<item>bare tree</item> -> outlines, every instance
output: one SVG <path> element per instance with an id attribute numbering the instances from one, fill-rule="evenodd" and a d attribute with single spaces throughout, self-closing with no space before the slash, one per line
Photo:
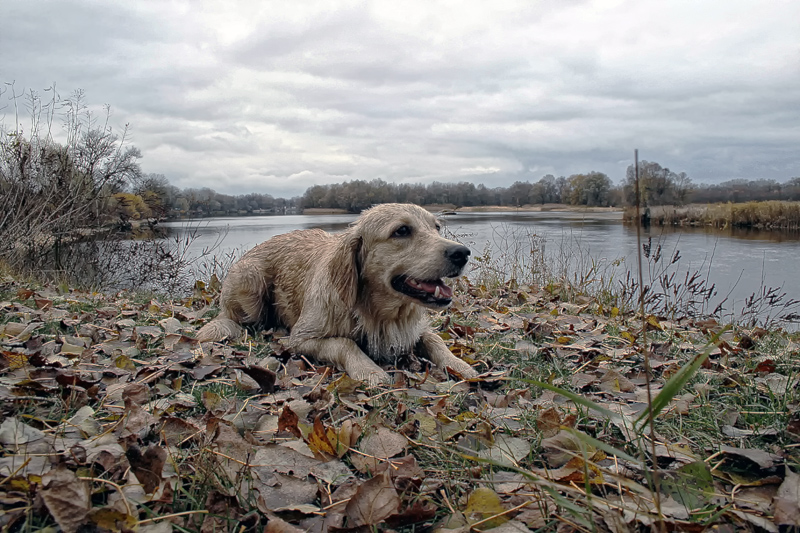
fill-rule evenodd
<path id="1" fill-rule="evenodd" d="M 63 269 L 64 245 L 77 240 L 102 224 L 113 194 L 142 175 L 139 165 L 140 151 L 126 143 L 127 124 L 119 136 L 109 126 L 110 108 L 106 105 L 102 122 L 88 109 L 81 90 L 62 100 L 54 86 L 46 90 L 50 97 L 46 101 L 36 92 L 17 93 L 13 84 L 7 84 L 0 91 L 0 97 L 7 97 L 14 115 L 14 125 L 0 124 L 0 257 L 13 268 L 24 270 Z M 21 108 L 26 109 L 30 123 L 26 131 L 20 120 Z M 60 119 L 62 123 L 60 131 L 53 125 Z"/>

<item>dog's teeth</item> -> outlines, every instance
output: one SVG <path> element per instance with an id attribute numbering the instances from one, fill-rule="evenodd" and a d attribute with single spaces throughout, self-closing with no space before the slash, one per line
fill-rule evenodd
<path id="1" fill-rule="evenodd" d="M 407 281 L 407 283 L 411 286 L 415 288 L 419 288 L 419 284 L 416 280 L 412 278 Z"/>
<path id="2" fill-rule="evenodd" d="M 435 288 L 434 295 L 435 298 L 440 298 L 441 296 L 440 286 L 439 288 L 438 284 Z"/>

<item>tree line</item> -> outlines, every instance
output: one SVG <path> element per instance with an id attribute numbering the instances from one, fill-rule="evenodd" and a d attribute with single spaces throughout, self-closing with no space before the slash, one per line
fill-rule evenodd
<path id="1" fill-rule="evenodd" d="M 627 168 L 625 181 L 617 185 L 604 173 L 594 171 L 567 177 L 546 175 L 537 181 L 517 181 L 507 187 L 495 187 L 467 182 L 435 182 L 428 184 L 397 184 L 378 179 L 369 181 L 361 180 L 311 186 L 299 197 L 285 198 L 259 193 L 236 195 L 221 194 L 207 187 L 178 189 L 163 174 L 141 175 L 124 190 L 115 192 L 110 207 L 112 216 L 127 219 L 284 214 L 302 213 L 305 208 L 340 209 L 354 214 L 378 203 L 401 202 L 448 207 L 493 206 L 518 207 L 526 205 L 561 204 L 592 207 L 623 207 L 635 204 L 635 180 L 633 165 Z M 674 172 L 655 162 L 641 161 L 640 166 L 640 193 L 643 206 L 676 205 L 699 203 L 740 202 L 758 200 L 800 200 L 800 178 L 793 178 L 784 183 L 766 179 L 752 180 L 732 180 L 718 184 L 696 184 L 683 172 Z"/>

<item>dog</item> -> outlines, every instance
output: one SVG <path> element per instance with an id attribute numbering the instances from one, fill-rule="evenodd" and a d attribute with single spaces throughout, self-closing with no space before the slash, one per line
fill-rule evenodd
<path id="1" fill-rule="evenodd" d="M 440 236 L 441 226 L 434 215 L 414 204 L 381 204 L 366 210 L 344 233 L 330 234 L 319 229 L 299 230 L 273 237 L 247 252 L 230 270 L 221 289 L 219 315 L 200 329 L 197 336 L 200 342 L 242 338 L 244 325 L 263 327 L 284 326 L 290 331 L 288 347 L 294 352 L 309 355 L 319 361 L 332 363 L 353 378 L 373 386 L 390 381 L 389 376 L 379 365 L 396 364 L 415 350 L 440 368 L 453 371 L 462 378 L 474 378 L 478 374 L 469 364 L 453 355 L 442 340 L 429 326 L 427 309 L 441 310 L 452 304 L 453 290 L 441 279 L 460 276 L 471 254 L 468 247 Z"/>

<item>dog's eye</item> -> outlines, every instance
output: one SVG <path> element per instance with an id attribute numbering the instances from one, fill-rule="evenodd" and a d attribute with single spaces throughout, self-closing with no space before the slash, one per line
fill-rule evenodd
<path id="1" fill-rule="evenodd" d="M 437 223 L 435 226 L 435 228 L 437 232 L 441 232 L 441 228 L 442 229 L 441 225 Z"/>
<path id="2" fill-rule="evenodd" d="M 406 225 L 403 225 L 396 229 L 392 235 L 392 237 L 407 237 L 411 235 L 412 231 L 410 227 Z"/>

